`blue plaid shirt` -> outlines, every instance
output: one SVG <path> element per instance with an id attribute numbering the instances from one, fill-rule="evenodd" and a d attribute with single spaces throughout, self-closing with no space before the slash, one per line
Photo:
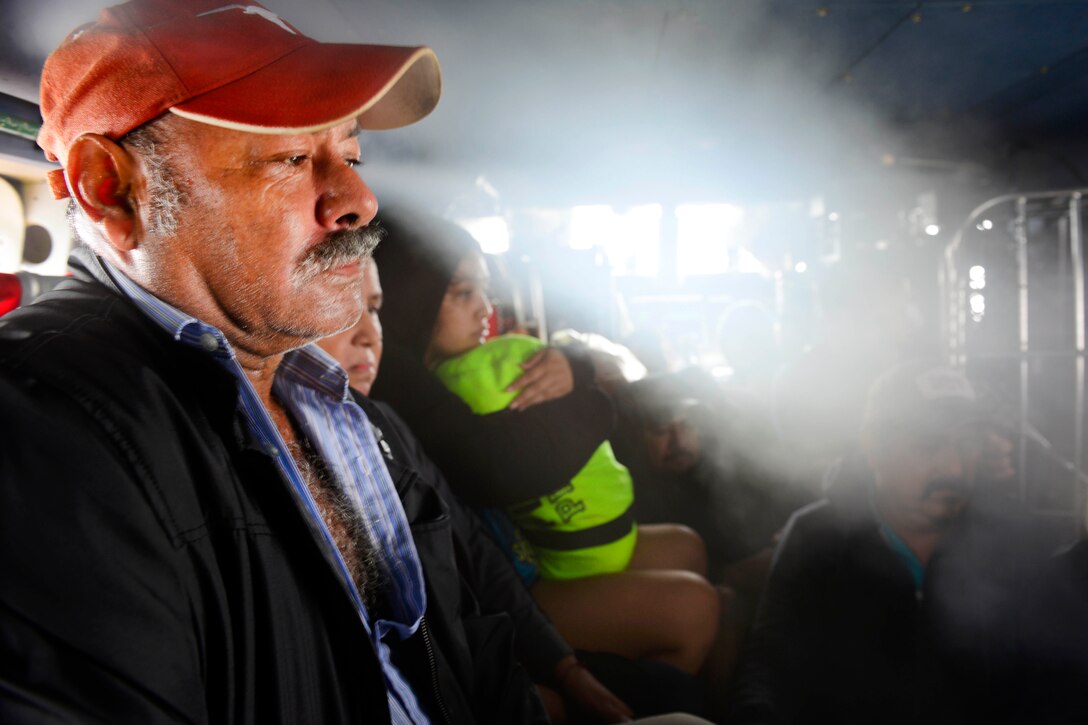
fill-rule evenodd
<path id="1" fill-rule="evenodd" d="M 104 265 L 122 291 L 146 314 L 182 344 L 203 350 L 238 379 L 240 394 L 238 406 L 259 444 L 273 457 L 327 562 L 334 570 L 372 640 L 383 668 L 392 722 L 416 725 L 428 722 L 411 689 L 391 661 L 389 650 L 382 640 L 388 633 L 405 639 L 418 629 L 426 604 L 422 570 L 402 506 L 366 414 L 350 397 L 347 376 L 340 366 L 318 346 L 312 344 L 286 354 L 273 380 L 273 391 L 320 456 L 367 529 L 385 572 L 389 617 L 372 621 L 364 602 L 324 522 L 291 454 L 222 332 L 156 298 L 103 260 Z"/>

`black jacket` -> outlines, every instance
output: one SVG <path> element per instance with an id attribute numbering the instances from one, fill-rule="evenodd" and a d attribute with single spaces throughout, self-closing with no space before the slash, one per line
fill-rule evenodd
<path id="1" fill-rule="evenodd" d="M 366 398 L 356 392 L 355 398 L 366 410 L 368 415 L 390 447 L 389 457 L 398 463 L 389 463 L 391 470 L 406 465 L 417 472 L 426 483 L 434 487 L 449 507 L 451 522 L 456 538 L 458 561 L 482 612 L 491 613 L 507 612 L 514 621 L 516 656 L 536 682 L 550 685 L 556 664 L 564 657 L 573 654 L 573 650 L 557 632 L 532 598 L 517 573 L 474 512 L 455 497 L 443 475 L 426 455 L 419 442 L 405 424 L 389 406 Z"/>
<path id="2" fill-rule="evenodd" d="M 0 722 L 340 723 L 388 721 L 386 695 L 375 652 L 351 604 L 321 556 L 271 459 L 251 442 L 236 409 L 236 382 L 212 360 L 174 342 L 110 285 L 93 259 L 85 270 L 40 302 L 0 319 L 0 673 Z M 424 567 L 429 599 L 424 628 L 405 643 L 390 642 L 394 656 L 435 721 L 498 723 L 543 720 L 539 704 L 513 659 L 510 620 L 479 611 L 457 568 L 449 514 L 441 499 L 407 467 L 391 466 Z"/>
<path id="3" fill-rule="evenodd" d="M 592 373 L 582 370 L 577 360 L 572 363 L 579 372 L 574 391 L 561 398 L 536 405 L 524 411 L 505 410 L 486 415 L 477 415 L 455 394 L 449 391 L 419 360 L 394 343 L 386 343 L 381 373 L 371 388 L 371 397 L 389 404 L 404 419 L 423 444 L 428 454 L 448 477 L 457 495 L 476 506 L 507 506 L 546 495 L 565 485 L 577 474 L 613 429 L 613 411 L 608 397 L 592 384 Z"/>
<path id="4" fill-rule="evenodd" d="M 792 517 L 780 546 L 736 683 L 733 722 L 745 725 L 776 723 L 1078 723 L 1039 679 L 1042 672 L 1054 682 L 1067 679 L 1078 665 L 1050 647 L 1058 622 L 1050 622 L 1055 581 L 1043 555 L 1032 544 L 1024 519 L 1005 503 L 977 490 L 971 505 L 930 560 L 919 592 L 905 564 L 883 539 L 867 499 L 871 476 L 863 466 L 851 466 L 849 477 L 837 481 L 827 499 L 801 509 Z"/>

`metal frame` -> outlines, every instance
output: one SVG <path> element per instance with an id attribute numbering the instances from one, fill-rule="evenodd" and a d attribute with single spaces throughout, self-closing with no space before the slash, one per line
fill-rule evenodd
<path id="1" fill-rule="evenodd" d="M 1019 359 L 1019 452 L 1021 461 L 1025 460 L 1029 440 L 1036 441 L 1073 476 L 1082 535 L 1088 527 L 1088 475 L 1084 470 L 1084 449 L 1086 379 L 1085 372 L 1086 332 L 1086 288 L 1082 220 L 1082 200 L 1088 189 L 1073 189 L 1003 195 L 986 201 L 971 212 L 946 247 L 939 276 L 943 301 L 942 323 L 948 363 L 957 367 L 965 367 L 969 357 L 966 345 L 968 322 L 968 281 L 960 272 L 960 254 L 965 234 L 991 211 L 1006 205 L 1012 205 L 1012 234 L 1016 247 L 1018 302 L 1018 351 L 1007 356 Z M 1048 202 L 1065 209 L 1074 299 L 1074 348 L 1073 352 L 1032 351 L 1029 325 L 1029 278 L 1028 261 L 1030 202 Z M 1075 367 L 1074 400 L 1074 456 L 1072 461 L 1064 459 L 1038 433 L 1029 420 L 1029 386 L 1032 360 L 1042 356 L 1067 356 L 1073 359 Z M 1022 500 L 1027 500 L 1026 466 L 1020 467 L 1019 490 Z"/>

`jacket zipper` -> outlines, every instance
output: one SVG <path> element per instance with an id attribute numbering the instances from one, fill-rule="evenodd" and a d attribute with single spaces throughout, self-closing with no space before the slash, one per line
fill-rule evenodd
<path id="1" fill-rule="evenodd" d="M 452 725 L 452 720 L 446 705 L 441 695 L 439 688 L 437 664 L 432 642 L 426 620 L 425 616 L 420 619 L 420 629 L 424 642 L 432 680 L 433 692 L 444 721 L 448 725 Z"/>
<path id="2" fill-rule="evenodd" d="M 435 699 L 439 707 L 444 722 L 448 725 L 453 725 L 450 715 L 439 688 L 437 663 L 425 615 L 420 617 L 420 628 L 426 652 L 431 678 L 432 687 Z M 371 428 L 382 451 L 384 457 L 391 462 L 395 461 L 392 451 L 381 430 L 378 426 L 371 423 Z"/>

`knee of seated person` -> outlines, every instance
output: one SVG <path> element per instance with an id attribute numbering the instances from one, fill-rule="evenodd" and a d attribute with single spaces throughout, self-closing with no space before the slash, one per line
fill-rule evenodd
<path id="1" fill-rule="evenodd" d="M 676 658 L 673 664 L 683 670 L 693 673 L 697 672 L 705 663 L 706 658 L 713 646 L 720 627 L 720 594 L 718 589 L 696 574 L 682 571 L 674 587 L 675 599 L 671 606 L 663 613 L 661 627 L 668 633 L 674 643 Z"/>
<path id="2" fill-rule="evenodd" d="M 674 579 L 670 584 L 671 602 L 664 615 L 667 620 L 664 625 L 695 639 L 710 641 L 715 635 L 723 601 L 719 589 L 700 576 L 690 572 L 676 572 Z"/>
<path id="3" fill-rule="evenodd" d="M 701 536 L 693 529 L 685 525 L 677 524 L 672 524 L 675 545 L 683 563 L 681 569 L 705 576 L 707 572 L 707 552 L 705 544 Z"/>

